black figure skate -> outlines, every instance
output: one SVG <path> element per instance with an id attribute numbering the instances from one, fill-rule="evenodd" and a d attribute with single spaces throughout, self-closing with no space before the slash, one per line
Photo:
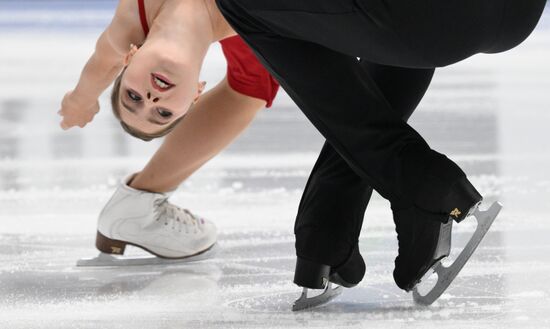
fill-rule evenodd
<path id="1" fill-rule="evenodd" d="M 365 272 L 365 264 L 357 246 L 352 250 L 351 254 L 343 264 L 336 267 L 317 263 L 300 258 L 297 259 L 294 281 L 298 286 L 303 287 L 303 291 L 299 299 L 294 302 L 292 310 L 297 311 L 322 305 L 327 303 L 342 293 L 343 287 L 350 288 L 355 286 L 363 279 Z M 308 297 L 308 293 L 311 289 L 322 289 L 322 293 L 313 297 Z"/>
<path id="2" fill-rule="evenodd" d="M 413 298 L 416 303 L 424 305 L 430 305 L 442 295 L 456 277 L 483 239 L 502 207 L 499 203 L 495 203 L 486 211 L 481 211 L 479 207 L 482 197 L 465 178 L 456 184 L 461 196 L 457 198 L 458 193 L 452 197 L 459 200 L 460 207 L 452 207 L 449 215 L 440 215 L 427 213 L 414 207 L 402 210 L 394 211 L 394 219 L 399 242 L 399 254 L 395 261 L 394 279 L 397 285 L 402 289 L 409 291 L 413 290 Z M 453 220 L 459 222 L 470 216 L 475 217 L 478 223 L 477 229 L 468 243 L 454 262 L 448 268 L 442 265 L 441 260 L 450 255 Z M 426 276 L 430 269 L 438 275 L 437 283 L 427 294 L 421 295 L 416 287 Z M 470 205 L 467 209 L 464 205 Z"/>

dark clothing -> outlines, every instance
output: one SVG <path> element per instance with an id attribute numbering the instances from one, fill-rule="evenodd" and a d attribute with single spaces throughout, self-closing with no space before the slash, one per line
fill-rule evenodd
<path id="1" fill-rule="evenodd" d="M 295 227 L 297 256 L 306 259 L 333 266 L 338 266 L 348 255 L 358 240 L 365 212 L 373 190 L 367 181 L 356 174 L 329 143 L 325 143 L 310 175 L 300 202 Z M 433 77 L 434 69 L 415 69 L 399 68 L 374 64 L 362 60 L 360 65 L 371 77 L 390 104 L 392 110 L 405 120 L 410 117 L 425 93 Z"/>
<path id="2" fill-rule="evenodd" d="M 253 46 L 261 53 L 261 45 L 250 38 L 256 33 L 311 42 L 350 56 L 361 57 L 369 62 L 402 67 L 421 67 L 430 68 L 448 65 L 480 52 L 497 52 L 509 49 L 519 44 L 532 32 L 541 15 L 547 0 L 419 0 L 413 1 L 393 0 L 216 0 L 222 13 L 241 35 L 248 37 Z M 273 53 L 264 53 L 266 59 L 272 59 Z"/>
<path id="3" fill-rule="evenodd" d="M 314 221 L 327 222 L 308 233 L 325 239 L 317 240 L 317 244 L 331 244 L 335 234 L 339 234 L 350 243 L 355 243 L 359 225 L 358 216 L 362 216 L 372 187 L 391 202 L 394 210 L 415 207 L 427 217 L 438 216 L 446 219 L 454 207 L 453 186 L 466 176 L 459 167 L 443 155 L 431 150 L 422 137 L 401 118 L 406 114 L 396 109 L 400 96 L 397 89 L 382 87 L 378 77 L 360 64 L 356 58 L 360 57 L 369 63 L 393 66 L 396 74 L 405 77 L 411 72 L 401 68 L 433 68 L 451 64 L 481 52 L 502 52 L 521 43 L 535 27 L 547 0 L 420 0 L 416 1 L 378 0 L 215 0 L 223 15 L 254 52 L 309 119 L 327 140 L 302 199 L 297 224 L 297 247 L 302 245 L 301 229 Z M 422 98 L 426 85 L 403 84 L 404 92 L 414 95 L 404 104 L 415 106 L 414 100 Z M 333 199 L 332 207 L 327 206 L 326 199 Z M 455 129 L 466 129 L 458 122 Z M 344 162 L 348 165 L 356 177 L 345 167 Z"/>

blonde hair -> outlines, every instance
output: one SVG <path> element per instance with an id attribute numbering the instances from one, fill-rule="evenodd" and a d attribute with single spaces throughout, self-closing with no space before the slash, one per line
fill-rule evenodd
<path id="1" fill-rule="evenodd" d="M 112 110 L 115 116 L 119 121 L 122 127 L 126 132 L 132 136 L 140 139 L 144 141 L 150 141 L 156 138 L 159 138 L 164 136 L 171 132 L 183 118 L 183 116 L 177 119 L 165 128 L 158 132 L 152 133 L 146 133 L 138 130 L 130 126 L 123 122 L 120 116 L 120 111 L 119 100 L 120 96 L 121 80 L 126 69 L 125 67 L 116 79 L 115 79 L 111 95 L 111 100 Z"/>

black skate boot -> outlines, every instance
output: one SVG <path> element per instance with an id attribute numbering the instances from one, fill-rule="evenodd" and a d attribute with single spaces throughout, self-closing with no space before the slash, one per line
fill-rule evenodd
<path id="1" fill-rule="evenodd" d="M 392 200 L 392 205 L 403 202 L 410 205 L 399 205 L 397 209 L 403 209 L 414 206 L 429 213 L 447 215 L 459 223 L 471 214 L 483 198 L 469 181 L 459 166 L 444 155 L 431 150 L 426 152 L 416 147 L 408 147 L 401 156 L 405 159 L 397 176 L 402 186 L 401 194 L 409 201 Z M 448 217 L 442 216 L 439 221 L 446 222 Z"/>
<path id="2" fill-rule="evenodd" d="M 355 286 L 361 281 L 364 276 L 366 268 L 363 258 L 360 254 L 358 246 L 356 245 L 347 260 L 340 265 L 333 267 L 311 261 L 298 257 L 295 270 L 294 283 L 304 288 L 302 295 L 293 305 L 293 311 L 296 311 L 324 304 L 336 297 L 341 293 L 343 287 L 350 288 Z M 322 293 L 314 297 L 307 297 L 308 289 L 323 289 Z M 333 283 L 340 287 L 332 288 Z"/>
<path id="3" fill-rule="evenodd" d="M 406 291 L 409 291 L 414 288 L 433 265 L 443 258 L 450 254 L 452 221 L 446 216 L 448 222 L 442 223 L 441 218 L 419 219 L 419 214 L 417 208 L 411 208 L 403 210 L 394 211 L 394 219 L 398 240 L 398 255 L 395 260 L 395 268 L 393 274 L 394 279 L 398 287 Z"/>
<path id="4" fill-rule="evenodd" d="M 459 222 L 477 210 L 482 198 L 466 177 L 462 177 L 452 186 L 451 190 L 444 199 L 445 208 L 450 209 L 448 213 L 432 213 L 413 206 L 393 212 L 399 244 L 398 256 L 395 260 L 394 280 L 400 288 L 409 291 L 415 287 L 423 276 L 441 259 L 448 256 L 450 252 L 452 224 L 453 220 Z"/>

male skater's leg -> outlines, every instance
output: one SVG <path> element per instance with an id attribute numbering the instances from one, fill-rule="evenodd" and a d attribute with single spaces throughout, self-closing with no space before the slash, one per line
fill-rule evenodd
<path id="1" fill-rule="evenodd" d="M 454 208 L 463 209 L 464 216 L 481 198 L 466 179 L 461 169 L 444 156 L 430 149 L 422 137 L 395 113 L 371 77 L 362 70 L 357 58 L 339 53 L 312 43 L 278 37 L 260 33 L 243 34 L 245 40 L 253 45 L 266 66 L 309 119 L 353 169 L 384 197 L 390 200 L 395 210 L 413 207 L 419 208 L 418 216 L 435 218 L 445 222 Z M 461 193 L 465 185 L 474 192 Z M 274 54 L 264 58 L 263 53 Z"/>
<path id="2" fill-rule="evenodd" d="M 545 0 L 527 1 L 500 1 L 483 2 L 468 0 L 404 2 L 400 1 L 322 1 L 215 0 L 224 17 L 249 44 L 295 102 L 352 169 L 382 195 L 390 200 L 396 223 L 408 223 L 412 227 L 401 228 L 401 232 L 414 232 L 421 220 L 430 219 L 446 223 L 450 217 L 461 222 L 482 198 L 455 163 L 431 149 L 415 131 L 392 112 L 389 103 L 369 76 L 357 74 L 355 57 L 361 57 L 376 63 L 407 67 L 434 67 L 450 64 L 480 52 L 502 51 L 517 45 L 528 36 L 542 12 Z M 400 283 L 395 275 L 399 287 L 408 289 L 412 280 Z M 420 242 L 419 248 L 427 247 Z"/>
<path id="3" fill-rule="evenodd" d="M 430 67 L 450 64 L 477 53 L 496 49 L 501 50 L 496 44 L 508 41 L 507 46 L 511 47 L 522 41 L 536 24 L 546 1 L 496 1 L 455 0 L 447 2 L 428 0 L 417 2 L 389 1 L 307 1 L 217 0 L 217 4 L 223 15 L 233 27 L 251 46 L 260 58 L 310 120 L 345 159 L 351 167 L 385 197 L 391 200 L 394 211 L 414 207 L 416 216 L 437 218 L 445 222 L 451 213 L 460 221 L 468 214 L 469 209 L 481 199 L 458 166 L 444 156 L 430 149 L 421 136 L 390 110 L 387 102 L 370 77 L 358 75 L 354 58 L 358 56 L 377 63 L 397 66 Z M 518 18 L 515 9 L 526 14 Z"/>
<path id="4" fill-rule="evenodd" d="M 381 195 L 390 201 L 396 223 L 410 222 L 410 227 L 398 226 L 400 252 L 416 245 L 413 239 L 406 239 L 424 222 L 448 223 L 450 216 L 459 223 L 483 199 L 467 179 L 463 171 L 453 162 L 443 155 L 431 150 L 421 136 L 396 114 L 370 75 L 363 71 L 355 57 L 346 55 L 313 43 L 279 37 L 274 34 L 248 31 L 240 34 L 254 49 L 259 58 L 309 119 L 352 169 Z M 406 266 L 400 266 L 407 274 L 395 276 L 398 286 L 407 289 L 423 271 L 428 260 L 430 243 L 422 243 L 418 246 L 422 251 L 396 259 L 396 270 L 402 259 L 407 260 Z M 296 274 L 309 273 L 308 277 L 294 279 L 306 283 L 301 285 L 308 288 L 322 288 L 319 277 L 326 278 L 328 266 L 322 266 L 316 271 L 302 271 L 297 267 Z M 330 280 L 345 285 L 336 273 Z M 436 240 L 438 235 L 427 235 Z M 307 268 L 316 268 L 305 262 Z M 357 281 L 358 277 L 351 278 Z"/>
<path id="5" fill-rule="evenodd" d="M 299 206 L 295 228 L 298 262 L 310 262 L 330 266 L 347 284 L 356 284 L 362 279 L 364 272 L 364 264 L 360 255 L 357 244 L 366 208 L 373 190 L 367 182 L 354 172 L 345 161 L 327 141 L 325 143 L 309 177 Z M 434 69 L 407 69 L 374 64 L 361 60 L 361 67 L 371 76 L 394 110 L 406 121 L 410 116 L 426 92 L 433 75 Z M 296 280 L 300 280 L 300 273 L 297 273 Z"/>

